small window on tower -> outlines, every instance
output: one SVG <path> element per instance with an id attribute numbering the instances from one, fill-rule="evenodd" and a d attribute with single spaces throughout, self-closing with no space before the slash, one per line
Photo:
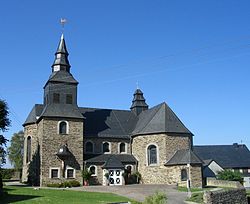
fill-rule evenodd
<path id="1" fill-rule="evenodd" d="M 66 94 L 66 104 L 72 104 L 73 101 L 72 94 Z"/>
<path id="2" fill-rule="evenodd" d="M 54 93 L 53 96 L 53 102 L 56 103 L 60 103 L 60 94 L 58 93 Z"/>

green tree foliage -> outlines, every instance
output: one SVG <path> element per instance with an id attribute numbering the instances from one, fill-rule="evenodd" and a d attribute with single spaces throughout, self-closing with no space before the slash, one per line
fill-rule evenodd
<path id="1" fill-rule="evenodd" d="M 10 126 L 10 121 L 8 117 L 9 115 L 9 110 L 6 102 L 0 99 L 0 133 L 6 131 L 9 126 Z M 6 155 L 6 151 L 5 149 L 7 141 L 8 141 L 4 136 L 0 134 L 0 168 L 6 161 L 5 159 Z M 3 185 L 2 180 L 2 175 L 0 172 L 0 195 L 2 192 Z"/>
<path id="2" fill-rule="evenodd" d="M 243 177 L 241 173 L 237 171 L 227 170 L 223 170 L 225 171 L 220 171 L 217 176 L 218 179 L 222 180 L 237 181 L 241 182 L 242 184 L 243 180 Z"/>
<path id="3" fill-rule="evenodd" d="M 20 171 L 22 169 L 23 161 L 23 157 L 24 139 L 24 132 L 22 131 L 17 132 L 19 133 L 14 133 L 11 139 L 11 143 L 9 148 L 8 149 L 8 157 L 11 163 L 12 164 L 13 164 L 15 169 Z"/>
<path id="4" fill-rule="evenodd" d="M 6 102 L 0 99 L 0 133 L 6 131 L 7 129 L 10 125 L 10 121 L 8 117 L 9 116 L 9 112 L 8 107 Z M 5 147 L 8 140 L 1 134 L 0 135 L 0 167 L 5 163 L 6 152 L 4 147 Z"/>

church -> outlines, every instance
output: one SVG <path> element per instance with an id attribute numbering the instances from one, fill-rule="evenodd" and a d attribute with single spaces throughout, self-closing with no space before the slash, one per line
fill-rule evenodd
<path id="1" fill-rule="evenodd" d="M 43 88 L 44 94 L 43 103 L 34 105 L 24 123 L 24 153 L 22 182 L 32 181 L 36 185 L 45 186 L 70 180 L 76 180 L 82 183 L 83 181 L 81 173 L 83 169 L 90 171 L 93 184 L 105 185 L 106 176 L 110 185 L 124 185 L 124 172 L 131 174 L 137 172 L 141 174 L 141 184 L 167 184 L 186 185 L 188 179 L 192 187 L 202 187 L 202 173 L 203 163 L 193 150 L 193 135 L 165 102 L 150 108 L 147 104 L 142 91 L 138 87 L 131 98 L 131 107 L 124 110 L 106 109 L 83 107 L 79 107 L 77 103 L 77 90 L 78 82 L 70 72 L 71 67 L 68 58 L 69 54 L 66 47 L 64 36 L 62 35 L 56 52 L 51 74 Z"/>

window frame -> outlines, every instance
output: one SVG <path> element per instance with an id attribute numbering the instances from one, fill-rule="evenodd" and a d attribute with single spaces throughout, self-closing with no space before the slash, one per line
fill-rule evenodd
<path id="1" fill-rule="evenodd" d="M 188 179 L 188 173 L 187 169 L 181 169 L 181 181 L 187 181 Z M 185 175 L 184 173 L 185 171 Z"/>
<path id="2" fill-rule="evenodd" d="M 102 144 L 102 153 L 105 154 L 111 154 L 111 143 L 106 141 L 105 140 Z M 104 152 L 104 148 L 103 148 L 105 143 L 107 143 L 109 148 L 109 151 L 108 152 Z"/>
<path id="3" fill-rule="evenodd" d="M 63 135 L 69 134 L 69 125 L 68 121 L 62 120 L 63 121 L 59 121 L 58 124 L 57 130 L 58 134 Z M 65 133 L 61 133 L 60 130 L 60 124 L 62 123 L 65 122 L 66 126 L 66 132 Z"/>
<path id="4" fill-rule="evenodd" d="M 53 103 L 58 104 L 60 103 L 60 93 L 53 93 Z"/>
<path id="5" fill-rule="evenodd" d="M 67 167 L 65 171 L 65 178 L 68 179 L 74 179 L 75 177 L 75 169 L 71 167 Z M 68 177 L 68 173 L 67 175 L 68 171 L 69 170 L 73 170 L 73 177 Z"/>
<path id="6" fill-rule="evenodd" d="M 49 170 L 49 178 L 52 179 L 60 179 L 61 172 L 60 171 L 60 167 L 50 167 Z M 58 177 L 52 177 L 52 170 L 57 170 L 58 172 Z"/>
<path id="7" fill-rule="evenodd" d="M 91 165 L 88 167 L 88 171 L 91 172 L 90 170 L 93 166 L 95 169 L 95 173 L 90 175 L 94 177 L 95 176 L 97 176 L 97 166 L 95 165 Z"/>
<path id="8" fill-rule="evenodd" d="M 146 150 L 146 162 L 147 166 L 158 166 L 159 164 L 159 150 L 158 145 L 154 143 L 151 143 L 147 145 Z M 149 149 L 150 146 L 155 146 L 156 148 L 156 163 L 150 163 L 149 158 L 150 160 Z"/>
<path id="9" fill-rule="evenodd" d="M 94 142 L 90 140 L 87 140 L 85 144 L 85 153 L 93 153 L 93 155 L 95 151 L 94 146 Z M 92 145 L 92 150 L 93 148 L 92 152 L 87 151 L 87 143 L 91 143 Z"/>
<path id="10" fill-rule="evenodd" d="M 29 135 L 26 140 L 26 163 L 29 163 L 31 161 L 32 155 L 32 137 Z"/>
<path id="11" fill-rule="evenodd" d="M 127 143 L 125 142 L 119 142 L 118 145 L 118 153 L 121 154 L 126 154 L 127 152 Z M 124 152 L 121 152 L 121 144 L 122 144 L 126 145 L 124 146 L 125 150 Z"/>
<path id="12" fill-rule="evenodd" d="M 66 104 L 73 104 L 73 95 L 71 94 L 66 94 L 66 102 L 65 100 Z"/>

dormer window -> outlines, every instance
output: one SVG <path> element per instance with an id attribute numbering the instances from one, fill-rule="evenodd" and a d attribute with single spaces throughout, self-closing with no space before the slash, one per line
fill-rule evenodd
<path id="1" fill-rule="evenodd" d="M 66 94 L 66 104 L 72 104 L 73 103 L 73 99 L 72 94 Z"/>
<path id="2" fill-rule="evenodd" d="M 53 103 L 60 103 L 60 94 L 58 93 L 53 93 Z"/>
<path id="3" fill-rule="evenodd" d="M 58 125 L 58 133 L 61 134 L 68 134 L 68 122 L 66 121 L 60 121 Z"/>

